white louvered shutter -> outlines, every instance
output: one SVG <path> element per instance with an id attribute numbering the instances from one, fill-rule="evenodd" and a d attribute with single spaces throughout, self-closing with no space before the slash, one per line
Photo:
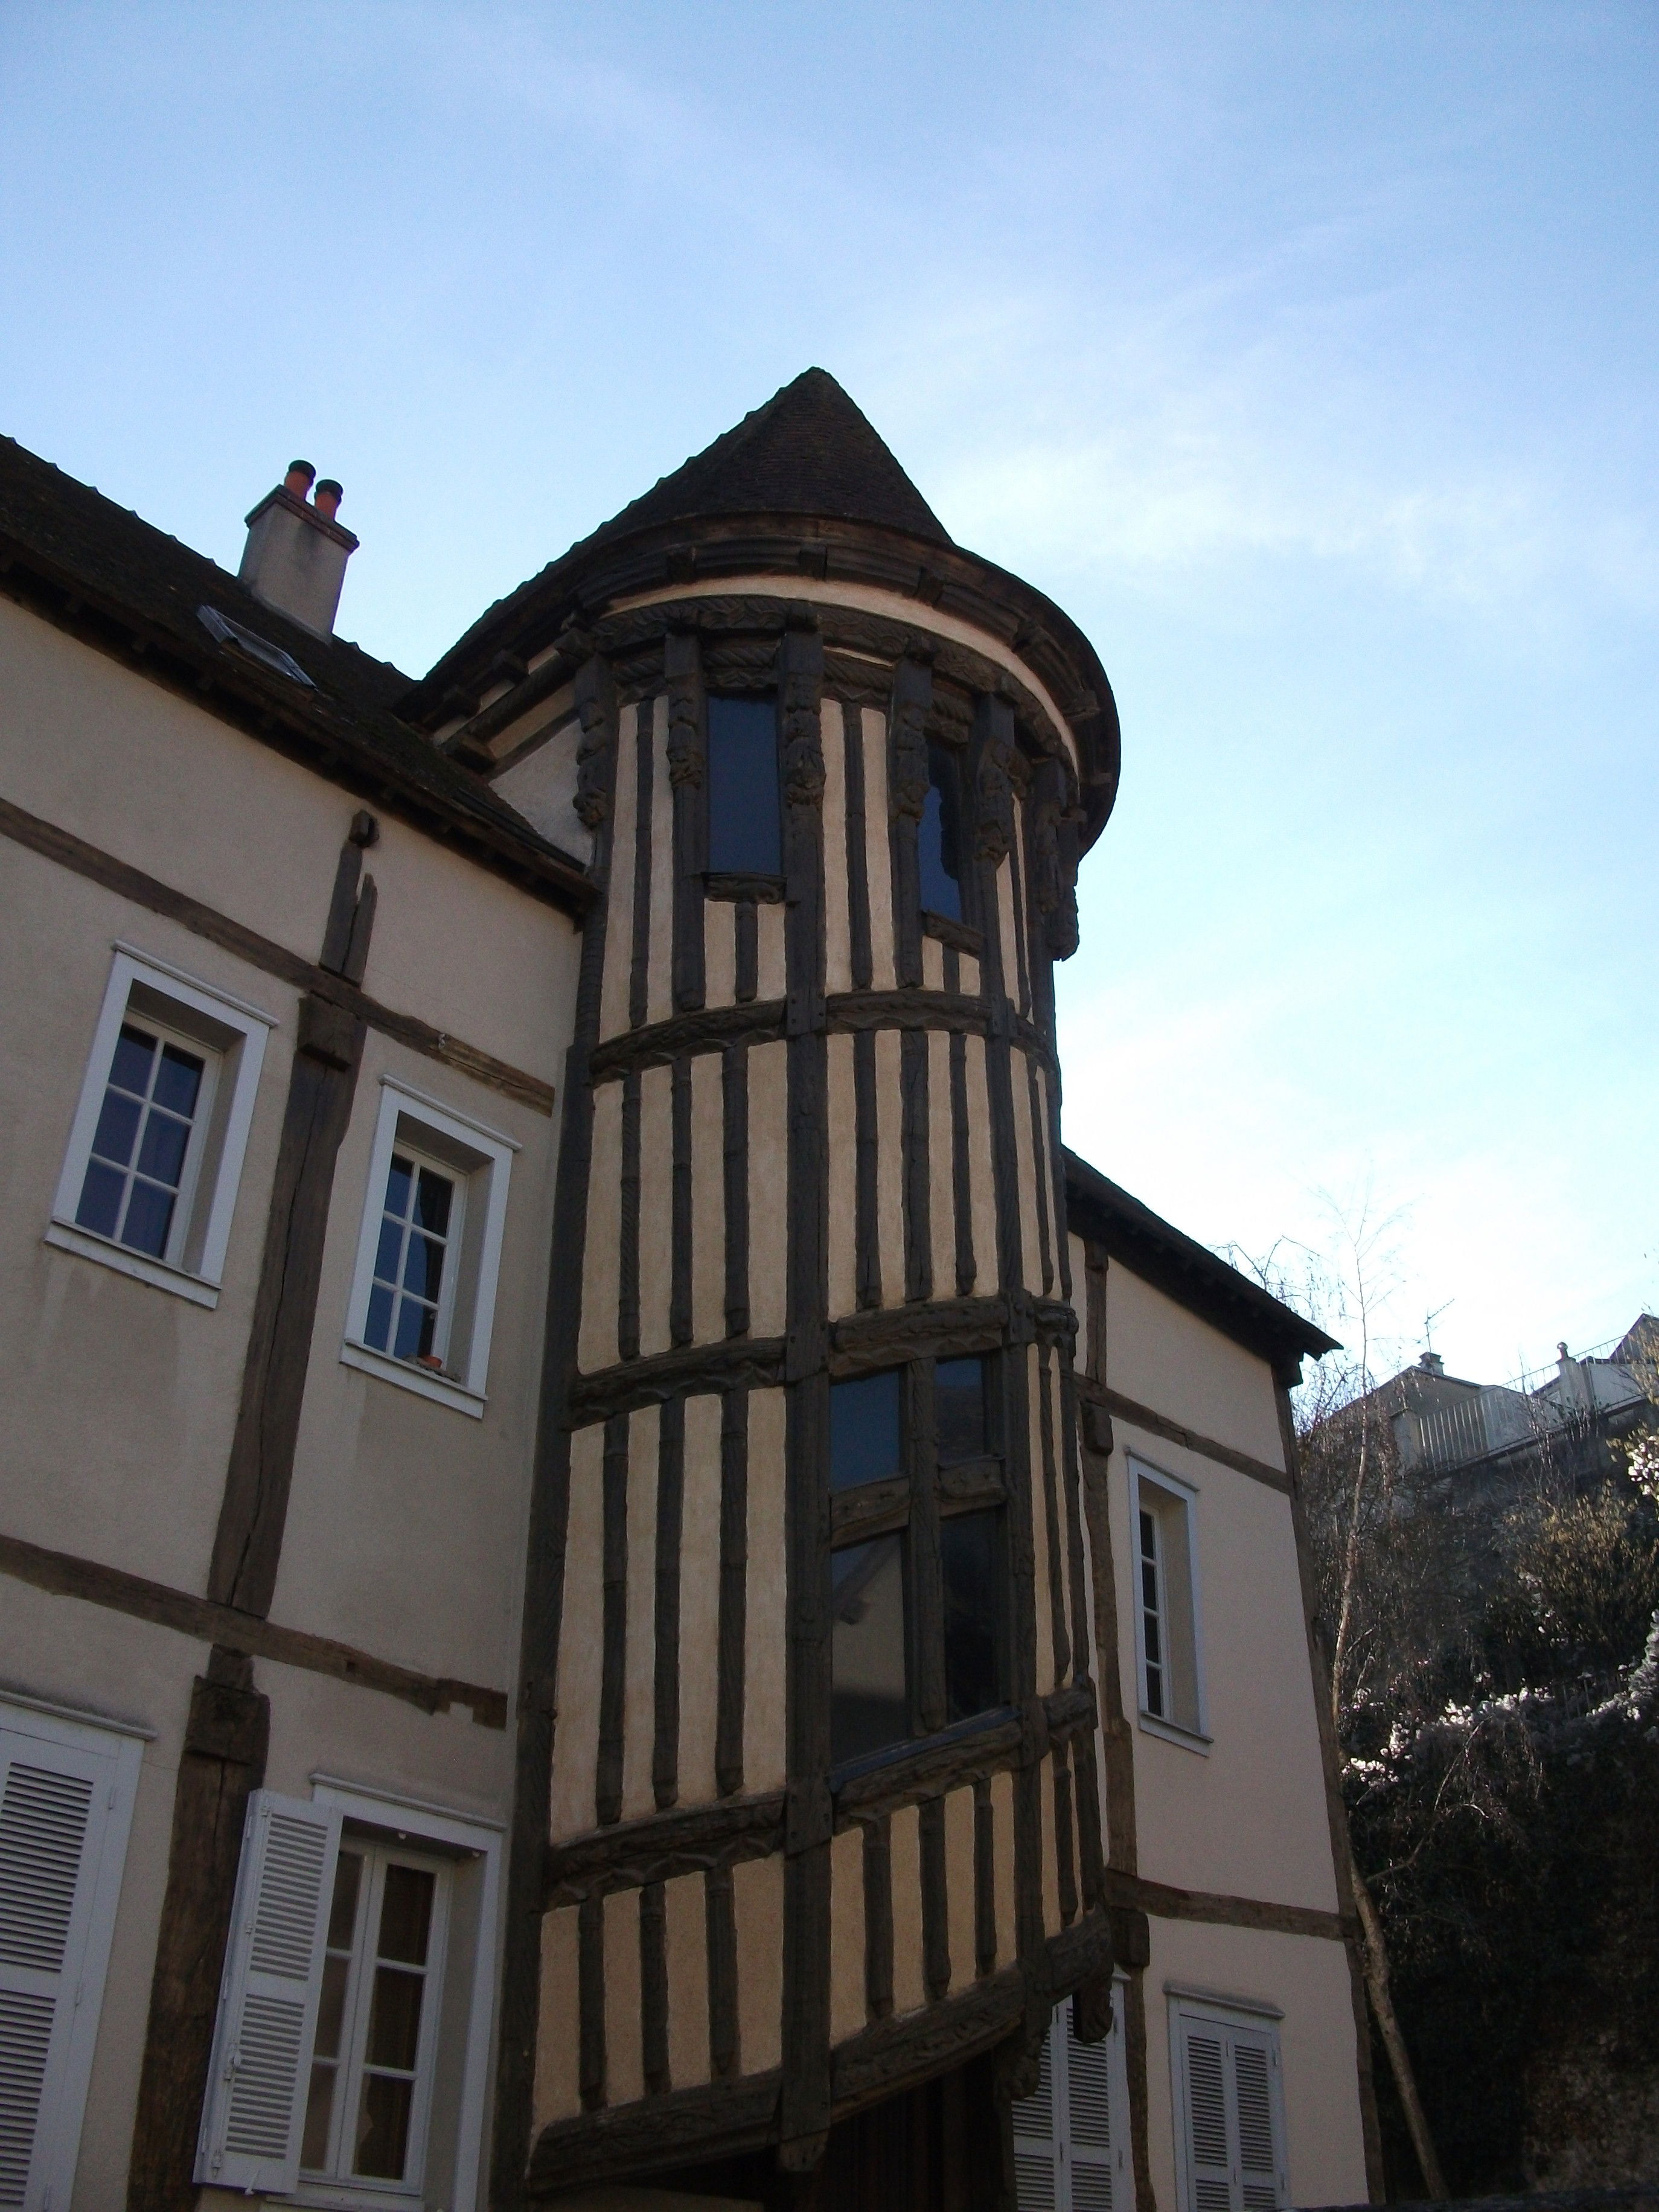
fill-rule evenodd
<path id="1" fill-rule="evenodd" d="M 9 2212 L 64 2212 L 72 2181 L 104 1961 L 88 1956 L 101 1847 L 118 1797 L 116 1761 L 110 1756 L 9 1729 L 0 1729 L 0 2205 Z"/>
<path id="2" fill-rule="evenodd" d="M 1069 1999 L 1062 2009 L 1066 2054 L 1066 2142 L 1070 2185 L 1068 2212 L 1115 2212 L 1118 2194 L 1115 2185 L 1121 2159 L 1113 2125 L 1113 2076 L 1115 2039 L 1121 2031 L 1115 2015 L 1111 2034 L 1093 2045 L 1084 2045 L 1075 2036 L 1073 2002 Z"/>
<path id="3" fill-rule="evenodd" d="M 1060 2117 L 1056 2111 L 1056 2070 L 1054 2064 L 1054 2028 L 1053 2022 L 1042 2045 L 1037 2089 L 1031 2098 L 1015 2101 L 1012 2107 L 1016 2198 L 1018 2212 L 1065 2212 L 1060 2190 Z"/>
<path id="4" fill-rule="evenodd" d="M 1233 2190 L 1227 2089 L 1231 2049 L 1229 2030 L 1219 2023 L 1183 2019 L 1182 2031 L 1184 2061 L 1188 2131 L 1188 2164 L 1191 2193 L 1191 2212 L 1239 2212 Z"/>
<path id="5" fill-rule="evenodd" d="M 1267 2034 L 1235 2027 L 1231 2035 L 1239 2185 L 1244 2212 L 1275 2212 L 1282 2201 L 1280 2167 L 1275 2120 L 1278 2104 L 1274 2073 L 1279 2060 L 1274 2039 Z"/>
<path id="6" fill-rule="evenodd" d="M 341 1817 L 336 1808 L 260 1790 L 250 1801 L 197 2165 L 197 2180 L 246 2191 L 291 2191 L 295 2187 Z"/>

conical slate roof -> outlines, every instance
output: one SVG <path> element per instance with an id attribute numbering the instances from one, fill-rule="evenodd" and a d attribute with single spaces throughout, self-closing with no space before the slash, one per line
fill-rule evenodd
<path id="1" fill-rule="evenodd" d="M 657 525 L 714 515 L 767 513 L 813 515 L 879 525 L 946 545 L 951 540 L 881 438 L 839 383 L 822 368 L 811 368 L 601 527 L 589 544 Z"/>

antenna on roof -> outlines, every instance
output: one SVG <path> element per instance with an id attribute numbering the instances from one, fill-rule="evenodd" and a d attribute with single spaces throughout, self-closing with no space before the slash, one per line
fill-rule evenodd
<path id="1" fill-rule="evenodd" d="M 1432 1353 L 1431 1328 L 1433 1324 L 1455 1302 L 1455 1298 L 1446 1302 L 1442 1307 L 1425 1316 L 1425 1351 Z"/>

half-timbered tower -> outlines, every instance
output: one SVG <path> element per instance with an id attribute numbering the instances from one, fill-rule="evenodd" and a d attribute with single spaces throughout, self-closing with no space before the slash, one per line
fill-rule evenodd
<path id="1" fill-rule="evenodd" d="M 486 617 L 426 680 L 469 758 L 551 837 L 591 840 L 602 906 L 586 928 L 563 1146 L 546 1412 L 529 1579 L 514 1929 L 539 1919 L 537 1954 L 508 1954 L 501 2160 L 530 2159 L 532 2188 L 775 2148 L 784 2170 L 813 2170 L 836 2124 L 877 2101 L 1000 2052 L 1014 2087 L 1059 1998 L 1079 1988 L 1103 2012 L 1112 1955 L 1103 1904 L 1087 1579 L 1079 1484 L 1051 967 L 1075 947 L 1074 871 L 1114 798 L 1118 736 L 1110 689 L 1091 648 L 1040 593 L 954 544 L 841 387 L 813 370 Z"/>
<path id="2" fill-rule="evenodd" d="M 1091 647 L 1042 595 L 954 544 L 847 395 L 814 370 L 489 613 L 419 682 L 334 635 L 347 556 L 339 486 L 297 462 L 253 511 L 238 577 L 0 440 L 0 1311 L 12 1358 L 0 1420 L 0 2199 L 24 2212 L 480 2212 L 738 2205 L 783 2212 L 1253 2212 L 1355 2201 L 1378 2177 L 1346 1839 L 1305 1567 L 1287 1389 L 1329 1340 L 1060 1146 L 1052 973 L 1076 943 L 1075 872 L 1115 796 L 1117 718 Z"/>

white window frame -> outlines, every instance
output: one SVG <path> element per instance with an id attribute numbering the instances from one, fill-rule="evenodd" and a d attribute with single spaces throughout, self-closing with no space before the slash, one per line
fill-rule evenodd
<path id="1" fill-rule="evenodd" d="M 229 1236 L 268 1034 L 278 1025 L 276 1018 L 118 939 L 84 1073 L 45 1242 L 211 1310 L 219 1301 Z M 158 1260 L 82 1227 L 75 1220 L 121 1026 L 130 1018 L 167 1032 L 209 1059 L 204 1095 L 187 1153 L 170 1259 Z M 132 1006 L 135 988 L 165 1011 Z"/>
<path id="2" fill-rule="evenodd" d="M 103 1771 L 90 1820 L 61 1984 L 76 1993 L 66 2021 L 55 2022 L 22 2204 L 30 2212 L 45 2204 L 68 2207 L 74 2186 L 87 2097 L 144 1743 L 155 1732 L 10 1692 L 0 1694 L 0 1729 L 41 1743 L 46 1763 L 54 1749 L 90 1757 Z"/>
<path id="3" fill-rule="evenodd" d="M 404 1837 L 380 1832 L 371 1838 L 341 1835 L 335 1859 L 349 1850 L 362 1854 L 365 1862 L 351 1942 L 343 2047 L 335 2058 L 334 2103 L 330 2130 L 338 2163 L 349 2123 L 358 2120 L 368 2063 L 367 2045 L 377 1960 L 365 1944 L 372 1926 L 378 1930 L 387 1866 L 397 1859 L 434 1875 L 434 1887 L 420 2022 L 405 2148 L 405 2166 L 413 2166 L 421 2179 L 404 2183 L 300 2167 L 296 2195 L 314 2190 L 329 2197 L 348 2193 L 354 2205 L 405 2207 L 423 2200 L 428 2135 L 448 1951 L 452 1868 Z"/>
<path id="4" fill-rule="evenodd" d="M 394 1076 L 384 1073 L 341 1358 L 342 1363 L 477 1419 L 484 1411 L 489 1352 L 512 1158 L 519 1147 L 514 1140 L 421 1092 Z M 375 1259 L 392 1153 L 405 1148 L 454 1179 L 459 1218 L 450 1242 L 440 1304 L 439 1351 L 446 1364 L 440 1373 L 383 1352 L 365 1340 Z"/>
<path id="5" fill-rule="evenodd" d="M 1133 1455 L 1128 1458 L 1129 1523 L 1127 1551 L 1132 1570 L 1131 1607 L 1133 1625 L 1139 1724 L 1143 1731 L 1206 1756 L 1212 1743 L 1207 1702 L 1196 1509 L 1200 1493 L 1195 1486 Z M 1142 1588 L 1139 1519 L 1143 1490 L 1156 1491 L 1164 1514 L 1174 1509 L 1182 1516 L 1187 1557 L 1187 1595 L 1191 1627 L 1190 1660 L 1193 1670 L 1196 1727 L 1150 1711 Z M 1166 1676 L 1170 1672 L 1170 1609 L 1168 1601 L 1168 1563 L 1166 1553 L 1160 1557 Z"/>
<path id="6" fill-rule="evenodd" d="M 1269 2049 L 1269 2101 L 1274 2144 L 1277 2200 L 1279 2209 L 1291 2205 L 1279 2029 L 1284 2009 L 1270 2001 L 1165 1981 L 1169 2019 L 1170 2077 L 1177 2193 L 1180 2212 L 1197 2212 L 1190 2160 L 1191 2123 L 1184 2027 L 1188 2023 L 1248 2031 L 1264 2039 Z M 1233 2190 L 1236 2204 L 1240 2191 Z"/>
<path id="7" fill-rule="evenodd" d="M 480 1891 L 455 2148 L 455 2172 L 448 2212 L 477 2212 L 489 2085 L 499 1936 L 503 1826 L 319 1773 L 312 1776 L 313 1801 L 417 1852 L 426 1846 L 470 1855 L 480 1861 Z M 325 2182 L 301 2178 L 293 2201 L 318 2207 L 337 2206 L 345 2195 L 352 2203 L 374 2203 L 379 2197 L 404 2205 L 425 2200 L 366 2183 Z"/>

